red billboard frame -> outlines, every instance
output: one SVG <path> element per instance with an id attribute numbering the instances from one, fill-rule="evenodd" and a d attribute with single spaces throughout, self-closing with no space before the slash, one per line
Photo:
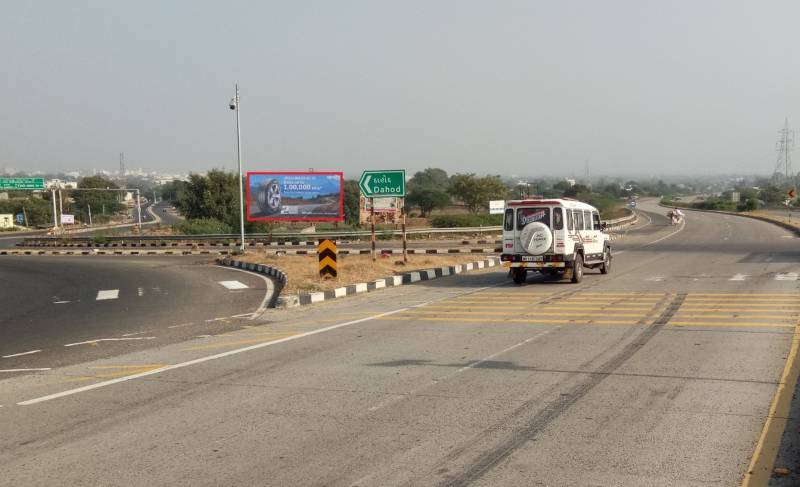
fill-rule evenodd
<path id="1" fill-rule="evenodd" d="M 294 222 L 299 221 L 328 222 L 344 222 L 344 173 L 340 171 L 248 171 L 246 174 L 246 221 L 251 222 L 274 221 Z M 251 195 L 250 188 L 250 179 L 251 175 L 320 175 L 325 176 L 338 175 L 340 180 L 339 217 L 297 218 L 265 217 L 259 217 L 257 218 L 251 217 L 250 208 Z"/>

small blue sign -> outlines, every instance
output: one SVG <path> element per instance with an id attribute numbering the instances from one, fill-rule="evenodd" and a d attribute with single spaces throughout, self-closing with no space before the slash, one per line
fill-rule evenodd
<path id="1" fill-rule="evenodd" d="M 634 209 L 636 208 L 636 202 L 634 201 L 630 201 L 628 204 L 629 208 Z"/>
<path id="2" fill-rule="evenodd" d="M 24 224 L 24 214 L 20 213 L 15 215 L 15 220 L 17 225 L 21 225 L 20 226 Z"/>

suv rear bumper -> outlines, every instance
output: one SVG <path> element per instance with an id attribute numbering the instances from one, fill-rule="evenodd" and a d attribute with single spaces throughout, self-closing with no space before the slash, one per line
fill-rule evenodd
<path id="1" fill-rule="evenodd" d="M 542 259 L 535 261 L 529 260 L 523 260 L 523 257 L 532 257 L 534 256 L 524 256 L 517 254 L 502 254 L 501 259 L 502 265 L 506 267 L 517 268 L 549 269 L 552 268 L 573 268 L 574 255 L 548 254 L 534 257 L 538 258 Z"/>

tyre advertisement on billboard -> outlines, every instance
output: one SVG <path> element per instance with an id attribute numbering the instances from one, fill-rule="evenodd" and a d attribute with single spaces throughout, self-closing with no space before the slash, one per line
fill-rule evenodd
<path id="1" fill-rule="evenodd" d="M 343 221 L 343 172 L 247 172 L 247 221 Z"/>

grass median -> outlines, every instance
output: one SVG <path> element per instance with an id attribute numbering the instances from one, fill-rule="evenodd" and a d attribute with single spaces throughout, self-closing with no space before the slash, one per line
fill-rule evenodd
<path id="1" fill-rule="evenodd" d="M 319 278 L 318 259 L 317 255 L 267 255 L 261 251 L 248 251 L 246 255 L 236 257 L 237 260 L 273 266 L 278 268 L 288 276 L 288 282 L 283 291 L 284 294 L 292 294 L 323 291 L 361 282 L 367 282 L 407 272 L 473 262 L 487 258 L 482 255 L 459 254 L 427 255 L 408 255 L 408 261 L 404 266 L 402 255 L 393 255 L 379 256 L 374 263 L 370 255 L 339 255 L 337 259 L 338 279 L 323 279 Z"/>

